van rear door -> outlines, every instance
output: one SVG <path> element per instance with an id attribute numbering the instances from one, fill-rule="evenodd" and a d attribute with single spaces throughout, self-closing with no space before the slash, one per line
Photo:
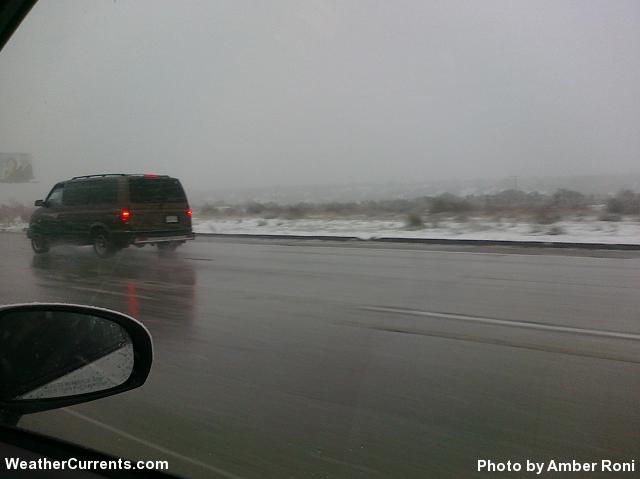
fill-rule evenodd
<path id="1" fill-rule="evenodd" d="M 134 231 L 145 232 L 165 232 L 169 233 L 178 232 L 191 232 L 191 218 L 187 213 L 189 206 L 185 193 L 178 179 L 164 176 L 141 176 L 139 177 L 130 177 L 128 181 L 129 205 L 130 209 L 129 228 Z"/>

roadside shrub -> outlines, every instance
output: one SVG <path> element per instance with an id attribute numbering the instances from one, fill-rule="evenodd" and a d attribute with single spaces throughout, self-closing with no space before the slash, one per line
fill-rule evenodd
<path id="1" fill-rule="evenodd" d="M 306 217 L 312 210 L 311 206 L 307 203 L 298 203 L 297 205 L 289 206 L 284 208 L 283 214 L 286 219 L 300 219 Z"/>
<path id="2" fill-rule="evenodd" d="M 588 199 L 585 195 L 579 192 L 566 189 L 558 189 L 552 196 L 550 200 L 550 206 L 557 209 L 568 210 L 580 210 L 585 208 L 589 205 Z"/>
<path id="3" fill-rule="evenodd" d="M 410 229 L 420 229 L 424 228 L 424 223 L 421 216 L 419 214 L 415 213 L 409 213 L 406 218 L 406 227 Z"/>
<path id="4" fill-rule="evenodd" d="M 531 212 L 544 206 L 549 200 L 548 196 L 535 192 L 528 193 L 520 190 L 511 189 L 488 195 L 484 195 L 475 200 L 481 205 L 482 210 L 486 213 L 504 213 Z"/>
<path id="5" fill-rule="evenodd" d="M 541 208 L 535 212 L 534 217 L 534 221 L 539 224 L 546 225 L 555 223 L 561 219 L 561 215 L 556 211 L 551 208 Z"/>
<path id="6" fill-rule="evenodd" d="M 637 194 L 630 190 L 624 190 L 617 193 L 615 196 L 608 199 L 606 204 L 607 212 L 614 214 L 625 215 L 633 215 L 640 214 L 640 195 Z"/>
<path id="7" fill-rule="evenodd" d="M 622 217 L 620 215 L 611 213 L 602 213 L 598 218 L 599 221 L 616 222 L 621 221 Z"/>
<path id="8" fill-rule="evenodd" d="M 203 217 L 210 217 L 218 215 L 220 212 L 217 207 L 211 204 L 207 203 L 198 209 L 198 211 L 199 215 Z"/>
<path id="9" fill-rule="evenodd" d="M 332 202 L 319 206 L 319 208 L 322 212 L 339 215 L 356 214 L 360 209 L 358 204 L 354 202 L 348 202 L 344 203 L 338 202 Z"/>
<path id="10" fill-rule="evenodd" d="M 565 234 L 566 232 L 564 228 L 560 226 L 556 225 L 554 225 L 547 230 L 547 234 L 552 235 L 558 235 Z"/>
<path id="11" fill-rule="evenodd" d="M 449 213 L 458 214 L 471 211 L 472 207 L 471 203 L 467 200 L 451 194 L 442 194 L 442 195 L 432 198 L 429 209 L 429 214 Z"/>
<path id="12" fill-rule="evenodd" d="M 248 214 L 255 215 L 259 215 L 263 213 L 265 211 L 266 207 L 262 203 L 258 202 L 250 202 L 246 207 L 246 211 Z"/>

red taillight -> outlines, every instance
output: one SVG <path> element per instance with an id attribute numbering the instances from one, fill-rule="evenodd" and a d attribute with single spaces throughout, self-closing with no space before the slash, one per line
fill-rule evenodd
<path id="1" fill-rule="evenodd" d="M 122 209 L 120 213 L 120 219 L 123 223 L 127 223 L 129 220 L 131 216 L 131 212 L 130 211 L 126 209 Z"/>
<path id="2" fill-rule="evenodd" d="M 191 218 L 192 216 L 192 209 L 190 208 L 189 207 L 186 211 L 186 213 L 187 217 Z"/>

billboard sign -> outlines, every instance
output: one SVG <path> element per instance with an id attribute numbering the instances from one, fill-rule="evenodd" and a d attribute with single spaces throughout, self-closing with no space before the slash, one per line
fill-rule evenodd
<path id="1" fill-rule="evenodd" d="M 31 159 L 31 155 L 26 153 L 0 153 L 0 183 L 26 183 L 34 179 L 33 170 Z"/>

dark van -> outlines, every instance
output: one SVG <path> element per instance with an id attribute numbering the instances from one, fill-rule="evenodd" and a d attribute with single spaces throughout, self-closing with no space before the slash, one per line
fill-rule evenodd
<path id="1" fill-rule="evenodd" d="M 37 200 L 34 205 L 39 207 L 32 215 L 27 233 L 36 254 L 46 253 L 52 245 L 59 244 L 93 245 L 95 253 L 102 258 L 109 257 L 119 250 L 132 244 L 141 247 L 147 244 L 156 245 L 161 252 L 173 251 L 179 245 L 194 238 L 191 221 L 192 212 L 185 193 L 178 179 L 162 175 L 103 174 L 76 177 L 55 185 L 45 200 Z"/>

